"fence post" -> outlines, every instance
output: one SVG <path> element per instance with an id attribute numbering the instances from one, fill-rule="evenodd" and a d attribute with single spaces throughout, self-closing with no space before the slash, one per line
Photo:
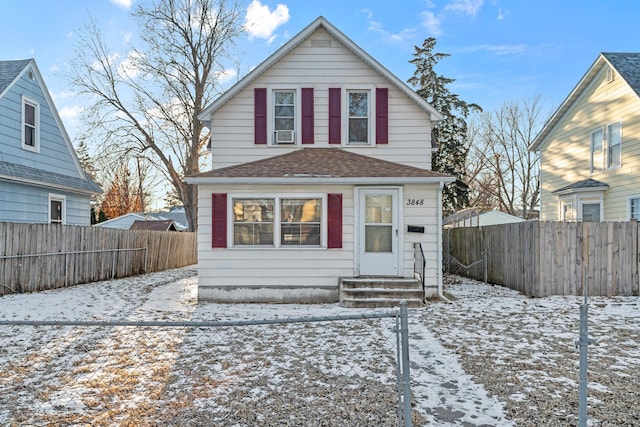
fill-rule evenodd
<path id="1" fill-rule="evenodd" d="M 410 370 L 409 363 L 409 348 L 408 325 L 408 315 L 407 302 L 403 300 L 400 304 L 400 310 L 401 326 L 400 331 L 401 335 L 402 359 L 402 378 L 404 394 L 403 400 L 404 414 L 404 427 L 412 427 L 411 408 Z"/>
<path id="2" fill-rule="evenodd" d="M 486 247 L 483 252 L 483 261 L 484 279 L 484 283 L 487 284 L 488 280 L 488 251 Z"/>

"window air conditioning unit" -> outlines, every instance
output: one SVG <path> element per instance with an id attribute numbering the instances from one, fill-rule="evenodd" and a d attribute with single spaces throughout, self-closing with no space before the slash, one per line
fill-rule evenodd
<path id="1" fill-rule="evenodd" d="M 295 139 L 294 137 L 295 135 L 293 130 L 276 130 L 275 133 L 275 142 L 278 144 L 291 144 L 295 143 Z"/>

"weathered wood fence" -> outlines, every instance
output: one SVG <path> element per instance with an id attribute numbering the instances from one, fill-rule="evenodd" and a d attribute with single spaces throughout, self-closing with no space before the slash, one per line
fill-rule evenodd
<path id="1" fill-rule="evenodd" d="M 467 265 L 482 258 L 487 250 L 488 282 L 505 286 L 535 297 L 553 295 L 582 295 L 586 285 L 589 295 L 616 296 L 640 295 L 638 272 L 640 259 L 638 236 L 638 222 L 545 222 L 532 221 L 518 223 L 479 227 L 444 229 L 443 250 Z"/>
<path id="2" fill-rule="evenodd" d="M 197 262 L 197 246 L 195 233 L 120 230 L 96 227 L 68 226 L 53 224 L 38 224 L 6 223 L 0 222 L 0 295 L 12 293 L 31 292 L 69 286 L 114 278 L 118 278 L 190 265 Z"/>

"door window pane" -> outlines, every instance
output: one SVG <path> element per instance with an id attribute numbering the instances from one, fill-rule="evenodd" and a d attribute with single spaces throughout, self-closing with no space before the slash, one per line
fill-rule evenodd
<path id="1" fill-rule="evenodd" d="M 365 252 L 392 252 L 392 226 L 368 225 L 365 228 Z"/>

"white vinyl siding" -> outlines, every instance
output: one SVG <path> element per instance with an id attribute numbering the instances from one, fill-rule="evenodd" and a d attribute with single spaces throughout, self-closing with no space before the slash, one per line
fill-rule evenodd
<path id="1" fill-rule="evenodd" d="M 227 193 L 229 198 L 252 198 L 256 196 L 255 186 L 236 185 L 224 186 L 200 185 L 198 193 L 198 220 L 199 285 L 201 289 L 209 287 L 271 287 L 275 288 L 327 286 L 338 288 L 338 277 L 353 277 L 355 267 L 354 192 L 352 185 L 333 185 L 314 188 L 324 195 L 330 193 L 342 193 L 343 214 L 342 219 L 342 249 L 302 248 L 298 246 L 274 248 L 248 247 L 231 248 L 219 250 L 212 249 L 212 238 L 211 231 L 212 193 Z M 438 256 L 437 236 L 439 232 L 437 214 L 438 184 L 428 186 L 420 185 L 404 185 L 404 198 L 425 200 L 422 205 L 402 208 L 403 216 L 401 267 L 400 276 L 413 277 L 414 259 L 413 242 L 422 242 L 426 261 L 426 282 L 431 286 L 437 286 Z M 266 198 L 269 194 L 285 194 L 289 198 L 309 198 L 320 193 L 309 193 L 309 186 L 269 186 L 263 189 Z M 406 224 L 424 227 L 425 233 L 407 233 Z M 228 215 L 227 224 L 230 228 L 231 219 Z"/>
<path id="2" fill-rule="evenodd" d="M 268 146 L 255 147 L 253 135 L 253 96 L 255 87 L 280 88 L 292 88 L 291 82 L 295 82 L 297 88 L 314 88 L 314 147 L 328 146 L 328 88 L 357 89 L 365 88 L 372 91 L 371 108 L 375 106 L 373 97 L 377 86 L 389 88 L 389 144 L 376 146 L 375 151 L 369 146 L 345 146 L 344 149 L 377 158 L 427 169 L 431 168 L 431 125 L 429 114 L 393 86 L 388 81 L 322 29 L 319 30 L 225 104 L 213 116 L 213 156 L 212 167 L 216 169 L 261 159 L 270 156 L 278 155 L 299 147 L 283 145 L 276 150 Z M 331 40 L 330 46 L 312 46 L 313 40 Z M 345 103 L 344 92 L 340 100 Z M 370 135 L 375 138 L 374 127 Z"/>

